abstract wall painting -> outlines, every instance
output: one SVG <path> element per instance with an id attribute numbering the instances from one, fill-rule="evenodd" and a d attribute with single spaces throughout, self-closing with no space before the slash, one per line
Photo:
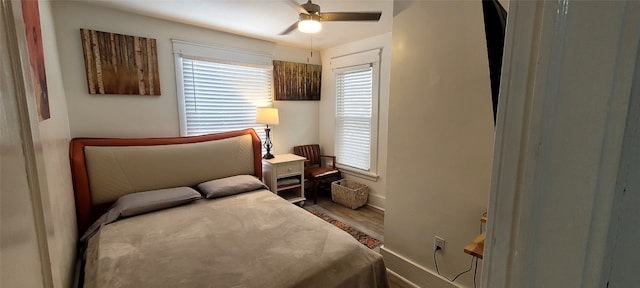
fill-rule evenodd
<path id="1" fill-rule="evenodd" d="M 157 48 L 156 39 L 118 34 L 85 29 L 80 29 L 83 48 L 89 94 L 147 95 L 160 95 L 160 86 L 157 56 Z"/>
<path id="2" fill-rule="evenodd" d="M 273 60 L 274 88 L 275 101 L 288 100 L 320 100 L 321 73 L 322 69 L 321 65 L 317 65 L 280 61 Z"/>
<path id="3" fill-rule="evenodd" d="M 49 100 L 47 86 L 44 55 L 42 39 L 38 1 L 28 0 L 22 0 L 21 3 L 26 35 L 27 47 L 30 65 L 29 66 L 35 94 L 37 109 L 40 121 L 48 119 L 51 117 L 50 113 Z"/>

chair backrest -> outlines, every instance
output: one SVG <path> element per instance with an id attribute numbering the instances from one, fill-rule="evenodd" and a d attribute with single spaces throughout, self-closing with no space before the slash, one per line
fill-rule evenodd
<path id="1" fill-rule="evenodd" d="M 305 145 L 295 146 L 294 149 L 294 154 L 304 157 L 308 160 L 310 165 L 319 165 L 321 164 L 320 149 L 319 144 L 308 144 L 310 145 Z"/>

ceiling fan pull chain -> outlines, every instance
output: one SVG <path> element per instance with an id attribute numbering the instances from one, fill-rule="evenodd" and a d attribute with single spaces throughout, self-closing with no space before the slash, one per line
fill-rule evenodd
<path id="1" fill-rule="evenodd" d="M 313 35 L 312 33 L 309 37 L 310 40 L 311 38 L 311 57 L 313 60 Z"/>
<path id="2" fill-rule="evenodd" d="M 313 58 L 313 45 L 312 34 L 310 34 L 310 47 L 311 45 L 310 52 L 310 58 L 308 58 L 307 57 L 307 62 L 310 63 L 310 59 L 311 58 Z"/>

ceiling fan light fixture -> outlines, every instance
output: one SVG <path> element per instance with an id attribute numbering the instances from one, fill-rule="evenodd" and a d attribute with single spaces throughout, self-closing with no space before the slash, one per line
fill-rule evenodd
<path id="1" fill-rule="evenodd" d="M 304 33 L 313 34 L 311 33 L 316 33 L 320 31 L 322 27 L 320 22 L 318 21 L 320 17 L 312 14 L 310 15 L 301 14 L 300 17 L 298 24 L 298 30 Z"/>
<path id="2" fill-rule="evenodd" d="M 298 30 L 304 33 L 310 33 L 308 34 L 320 32 L 321 28 L 321 23 L 315 20 L 303 20 L 298 23 Z"/>
<path id="3" fill-rule="evenodd" d="M 291 32 L 297 28 L 300 32 L 310 34 L 319 32 L 322 28 L 321 22 L 344 21 L 379 21 L 382 15 L 382 11 L 374 12 L 320 12 L 320 6 L 311 2 L 311 0 L 307 0 L 307 2 L 302 4 L 298 4 L 292 0 L 286 1 L 292 4 L 299 13 L 299 19 L 278 35 L 285 35 Z"/>

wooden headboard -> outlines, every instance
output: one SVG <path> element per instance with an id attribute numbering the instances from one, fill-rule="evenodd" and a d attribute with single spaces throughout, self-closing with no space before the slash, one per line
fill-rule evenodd
<path id="1" fill-rule="evenodd" d="M 202 182 L 214 179 L 242 174 L 250 174 L 262 179 L 261 150 L 261 141 L 253 129 L 243 130 L 198 136 L 158 138 L 73 138 L 70 143 L 70 154 L 71 168 L 75 197 L 79 236 L 121 196 L 131 193 L 151 190 L 184 186 L 192 187 Z"/>

